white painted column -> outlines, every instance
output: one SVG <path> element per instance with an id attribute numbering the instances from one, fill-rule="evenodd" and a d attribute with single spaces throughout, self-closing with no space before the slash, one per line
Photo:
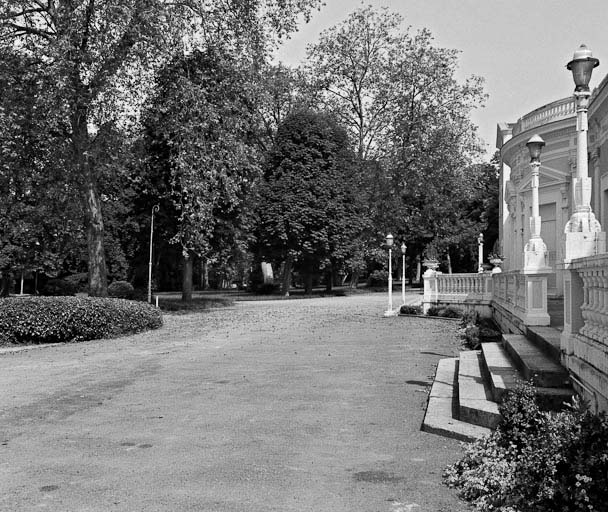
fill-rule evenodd
<path id="1" fill-rule="evenodd" d="M 588 131 L 587 113 L 591 94 L 588 89 L 574 92 L 577 112 L 577 159 L 576 176 L 573 180 L 574 196 L 574 211 L 565 228 L 566 239 L 565 250 L 565 257 L 566 263 L 575 258 L 585 257 L 605 252 L 605 235 L 591 208 L 592 182 L 588 175 L 587 137 Z"/>

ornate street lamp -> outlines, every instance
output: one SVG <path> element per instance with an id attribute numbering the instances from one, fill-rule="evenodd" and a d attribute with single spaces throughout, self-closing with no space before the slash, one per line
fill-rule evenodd
<path id="1" fill-rule="evenodd" d="M 402 258 L 402 304 L 405 305 L 405 258 L 407 246 L 406 246 L 405 242 L 402 242 L 401 246 Z"/>
<path id="2" fill-rule="evenodd" d="M 531 172 L 532 210 L 532 215 L 530 218 L 530 240 L 526 245 L 524 251 L 525 260 L 524 265 L 524 270 L 537 270 L 547 268 L 547 249 L 545 244 L 541 237 L 541 219 L 539 211 L 539 181 L 540 157 L 542 149 L 545 145 L 544 141 L 538 134 L 534 134 L 526 144 L 529 151 Z"/>
<path id="3" fill-rule="evenodd" d="M 566 66 L 568 70 L 572 71 L 574 81 L 576 87 L 574 92 L 589 91 L 589 84 L 593 69 L 599 65 L 599 60 L 593 57 L 590 49 L 585 44 L 581 44 L 580 48 L 574 53 L 573 58 Z"/>
<path id="4" fill-rule="evenodd" d="M 148 287 L 148 303 L 152 303 L 152 292 L 151 294 L 152 286 L 152 269 L 153 261 L 152 263 L 153 251 L 153 242 L 154 220 L 154 214 L 159 211 L 159 204 L 152 206 L 151 217 L 150 237 L 149 258 L 149 264 Z"/>
<path id="5" fill-rule="evenodd" d="M 483 273 L 483 248 L 484 238 L 482 233 L 480 233 L 477 239 L 478 245 L 478 273 Z"/>
<path id="6" fill-rule="evenodd" d="M 604 252 L 605 238 L 596 234 L 601 232 L 601 227 L 591 208 L 591 180 L 588 176 L 588 157 L 587 140 L 588 124 L 587 115 L 591 95 L 589 84 L 593 69 L 599 65 L 599 60 L 593 57 L 590 49 L 584 43 L 574 54 L 573 58 L 566 66 L 572 73 L 575 85 L 574 95 L 577 115 L 577 155 L 576 176 L 573 180 L 574 196 L 574 211 L 565 228 L 566 236 L 566 260 L 578 257 L 588 256 L 600 252 Z"/>
<path id="7" fill-rule="evenodd" d="M 393 237 L 390 233 L 386 237 L 386 245 L 388 248 L 388 303 L 388 310 L 384 314 L 384 316 L 393 316 L 394 314 L 392 303 L 392 253 Z"/>

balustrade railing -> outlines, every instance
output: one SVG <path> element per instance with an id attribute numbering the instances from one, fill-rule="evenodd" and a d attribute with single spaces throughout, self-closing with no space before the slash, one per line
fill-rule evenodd
<path id="1" fill-rule="evenodd" d="M 577 333 L 600 343 L 608 346 L 608 254 L 594 256 L 573 260 L 569 268 L 576 272 L 582 281 L 582 304 L 579 309 L 583 321 Z M 577 290 L 572 290 L 572 286 L 576 286 L 576 281 L 574 281 L 569 292 L 576 294 Z"/>
<path id="2" fill-rule="evenodd" d="M 570 97 L 558 100 L 533 111 L 520 118 L 513 128 L 512 132 L 514 136 L 518 134 L 553 121 L 571 117 L 575 117 L 576 113 L 574 99 Z"/>
<path id="3" fill-rule="evenodd" d="M 547 311 L 547 282 L 548 274 L 533 274 L 516 270 L 494 274 L 494 287 L 493 302 L 518 318 L 526 325 L 548 325 L 550 320 Z"/>
<path id="4" fill-rule="evenodd" d="M 573 259 L 566 268 L 564 276 L 564 326 L 561 338 L 562 361 L 575 376 L 575 382 L 580 385 L 586 398 L 592 401 L 596 409 L 608 410 L 608 253 L 588 257 Z"/>
<path id="5" fill-rule="evenodd" d="M 472 273 L 460 273 L 458 274 L 437 274 L 437 292 L 441 295 L 463 295 L 491 293 L 491 278 L 488 274 Z"/>

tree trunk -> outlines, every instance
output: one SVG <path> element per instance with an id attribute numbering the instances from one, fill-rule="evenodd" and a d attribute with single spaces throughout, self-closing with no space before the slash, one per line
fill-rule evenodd
<path id="1" fill-rule="evenodd" d="M 11 275 L 8 271 L 4 271 L 1 273 L 0 286 L 0 297 L 8 297 L 10 292 L 11 280 Z"/>
<path id="2" fill-rule="evenodd" d="M 181 300 L 186 302 L 192 300 L 192 293 L 193 283 L 192 279 L 193 271 L 193 263 L 192 258 L 189 254 L 185 254 L 183 258 L 182 269 L 182 298 Z"/>
<path id="3" fill-rule="evenodd" d="M 313 271 L 313 265 L 308 261 L 304 266 L 304 291 L 306 295 L 312 295 L 313 287 L 313 280 L 314 276 Z"/>
<path id="4" fill-rule="evenodd" d="M 325 275 L 326 281 L 326 286 L 325 290 L 326 292 L 330 292 L 333 290 L 333 286 L 334 274 L 331 268 L 331 266 L 326 272 L 326 277 Z"/>
<path id="5" fill-rule="evenodd" d="M 352 274 L 350 284 L 350 288 L 354 288 L 356 289 L 358 285 L 359 279 L 360 274 L 358 270 L 354 270 Z"/>
<path id="6" fill-rule="evenodd" d="M 205 290 L 209 289 L 209 267 L 207 258 L 202 258 L 201 261 L 201 277 L 200 281 L 201 289 Z"/>
<path id="7" fill-rule="evenodd" d="M 107 296 L 107 272 L 104 245 L 104 230 L 101 206 L 97 192 L 92 179 L 88 179 L 86 186 L 86 202 L 87 226 L 89 266 L 89 295 L 102 297 Z"/>
<path id="8" fill-rule="evenodd" d="M 293 263 L 293 255 L 288 255 L 284 262 L 281 286 L 281 294 L 286 297 L 289 296 L 289 291 L 291 287 L 291 278 Z"/>
<path id="9" fill-rule="evenodd" d="M 305 276 L 305 290 L 304 290 L 306 295 L 312 295 L 313 287 L 313 274 L 311 271 L 307 270 Z"/>
<path id="10" fill-rule="evenodd" d="M 77 175 L 83 179 L 83 194 L 88 246 L 89 290 L 89 296 L 107 296 L 107 272 L 104 245 L 104 228 L 101 203 L 97 189 L 96 177 L 93 170 L 88 155 L 90 148 L 90 142 L 87 125 L 88 109 L 84 101 L 79 98 L 76 102 L 75 112 L 72 121 L 72 145 L 74 162 Z"/>

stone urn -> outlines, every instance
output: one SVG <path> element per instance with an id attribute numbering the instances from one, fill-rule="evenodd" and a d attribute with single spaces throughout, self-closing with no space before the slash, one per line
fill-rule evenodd
<path id="1" fill-rule="evenodd" d="M 423 265 L 427 268 L 434 271 L 439 267 L 439 264 L 438 260 L 434 259 L 427 259 L 423 261 Z"/>
<path id="2" fill-rule="evenodd" d="M 502 258 L 498 256 L 492 256 L 489 258 L 489 262 L 493 265 L 492 273 L 501 273 L 502 271 L 501 266 L 503 262 Z"/>

